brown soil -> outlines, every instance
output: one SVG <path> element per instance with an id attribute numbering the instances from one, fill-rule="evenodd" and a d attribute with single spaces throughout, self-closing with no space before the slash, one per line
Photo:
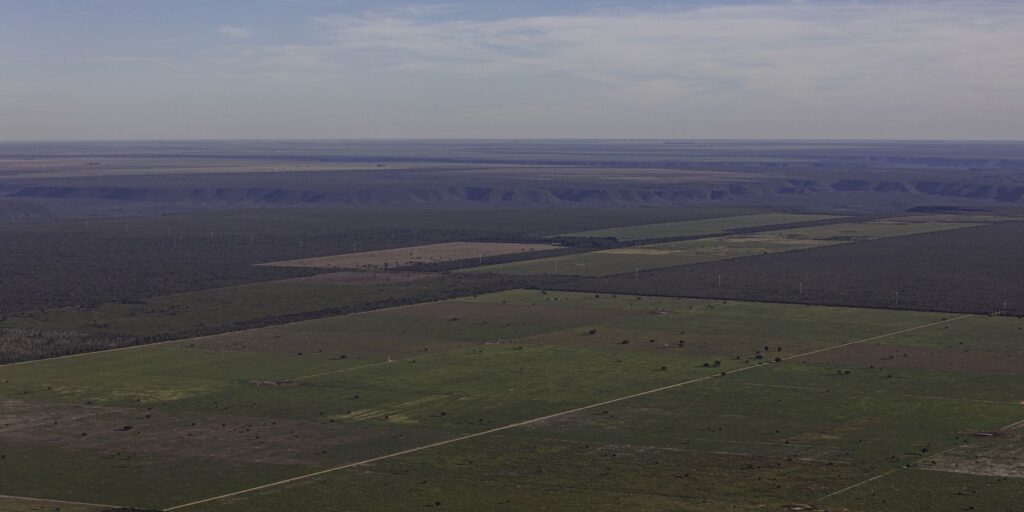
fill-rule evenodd
<path id="1" fill-rule="evenodd" d="M 936 456 L 923 462 L 918 466 L 922 469 L 975 475 L 1024 478 L 1024 436 L 1014 434 L 989 437 Z"/>

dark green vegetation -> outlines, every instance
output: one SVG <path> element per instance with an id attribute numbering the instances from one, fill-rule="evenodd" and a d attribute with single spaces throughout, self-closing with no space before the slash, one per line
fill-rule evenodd
<path id="1" fill-rule="evenodd" d="M 924 497 L 954 488 L 973 490 L 953 500 L 927 500 L 933 510 L 1008 510 L 1019 498 L 1020 469 L 1004 462 L 998 477 L 966 463 L 975 454 L 1015 453 L 1015 426 L 1024 418 L 1024 332 L 1019 319 L 1006 317 L 955 317 L 946 314 L 561 292 L 513 291 L 329 318 L 144 347 L 0 367 L 0 495 L 180 510 L 404 510 L 428 507 L 456 510 L 506 509 L 679 510 L 779 509 L 802 502 L 818 509 L 917 511 L 915 503 L 898 490 L 909 485 Z M 178 506 L 334 468 L 327 473 L 182 508 Z M 342 466 L 421 447 L 425 448 L 348 468 Z M 603 402 L 677 384 L 682 385 L 618 401 Z M 950 358 L 971 363 L 948 368 Z"/>
<path id="2" fill-rule="evenodd" d="M 691 219 L 740 214 L 745 210 L 648 209 L 612 210 L 384 210 L 298 209 L 290 210 L 259 210 L 100 220 L 61 221 L 43 225 L 0 225 L 0 280 L 5 290 L 0 296 L 0 317 L 15 312 L 65 306 L 94 306 L 104 302 L 130 302 L 161 295 L 307 275 L 309 270 L 254 266 L 258 263 L 452 241 L 529 241 L 577 229 Z"/>
<path id="3" fill-rule="evenodd" d="M 896 290 L 888 288 L 901 279 L 887 279 L 871 291 L 893 301 L 850 295 L 839 301 L 814 296 L 822 290 L 843 292 L 842 280 L 823 286 L 814 279 L 815 270 L 834 277 L 833 266 L 802 263 L 788 284 L 797 288 L 747 286 L 748 280 L 784 280 L 785 272 L 759 271 L 758 263 L 771 261 L 773 252 L 788 251 L 809 255 L 815 261 L 832 245 L 856 247 L 878 237 L 922 238 L 919 232 L 957 230 L 984 222 L 1001 222 L 1004 218 L 972 215 L 916 216 L 853 222 L 841 219 L 823 225 L 694 239 L 635 247 L 618 244 L 618 248 L 594 251 L 586 245 L 607 246 L 607 239 L 560 239 L 576 246 L 565 250 L 569 255 L 543 258 L 543 253 L 488 257 L 470 274 L 443 272 L 478 265 L 477 259 L 439 264 L 423 264 L 417 280 L 406 280 L 401 272 L 359 273 L 267 281 L 282 274 L 311 274 L 330 270 L 273 268 L 254 265 L 281 254 L 324 254 L 439 240 L 532 241 L 567 226 L 667 217 L 697 219 L 734 214 L 734 210 L 628 210 L 624 212 L 571 210 L 557 220 L 544 220 L 545 211 L 491 210 L 464 215 L 453 211 L 268 210 L 225 214 L 195 214 L 117 221 L 72 221 L 46 226 L 38 237 L 28 237 L 29 226 L 8 226 L 40 254 L 36 259 L 16 256 L 17 244 L 6 246 L 11 264 L 0 269 L 10 277 L 4 300 L 12 309 L 0 323 L 0 361 L 15 361 L 196 336 L 521 287 L 726 298 L 957 311 L 990 312 L 1003 305 L 991 295 L 981 308 L 965 293 L 928 294 L 928 289 L 899 288 L 901 303 L 896 303 Z M 496 269 L 541 270 L 559 263 L 559 273 L 580 273 L 569 268 L 574 261 L 590 272 L 630 274 L 594 279 L 538 275 L 506 276 L 489 273 Z M 67 263 L 75 259 L 45 254 L 49 244 L 68 244 L 70 240 L 89 241 L 96 250 L 81 257 L 93 266 L 74 268 Z M 999 266 L 972 266 L 958 277 L 989 271 L 988 280 L 1008 288 L 1007 309 L 1014 311 L 1016 288 L 995 273 L 1012 266 L 1008 258 Z M 736 271 L 707 271 L 702 261 L 734 257 Z M 693 264 L 634 275 L 631 269 Z M 378 222 L 409 223 L 410 228 L 383 230 Z M 202 289 L 197 288 L 234 281 L 263 281 Z M 865 287 L 871 282 L 848 276 L 843 279 Z M 230 232 L 248 229 L 261 234 L 244 237 Z M 999 258 L 999 250 L 980 248 L 989 258 Z M 433 221 L 451 227 L 431 230 L 424 227 Z M 935 246 L 929 256 L 952 255 Z M 525 261 L 486 265 L 511 258 Z M 17 312 L 34 303 L 40 310 Z M 213 235 L 195 234 L 202 225 Z M 711 220 L 718 224 L 732 222 L 726 217 Z M 677 229 L 687 230 L 685 221 L 676 221 Z M 935 287 L 926 275 L 919 282 Z M 47 268 L 35 260 L 55 264 Z M 679 275 L 698 277 L 680 281 Z M 69 303 L 75 307 L 54 308 Z"/>
<path id="4" fill-rule="evenodd" d="M 623 293 L 640 293 L 851 306 L 984 313 L 1003 311 L 1013 315 L 1024 315 L 1024 271 L 1020 263 L 1024 248 L 1024 222 L 1007 222 L 993 225 L 872 241 L 684 266 L 616 277 L 581 280 L 570 285 L 573 289 Z"/>

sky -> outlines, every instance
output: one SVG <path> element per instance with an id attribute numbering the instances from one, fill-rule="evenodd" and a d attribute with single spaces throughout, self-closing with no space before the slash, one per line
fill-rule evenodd
<path id="1" fill-rule="evenodd" d="M 438 2 L 346 0 L 0 0 L 0 140 L 400 138 L 963 139 L 1024 140 L 1024 0 L 845 0 L 711 1 L 485 0 Z"/>

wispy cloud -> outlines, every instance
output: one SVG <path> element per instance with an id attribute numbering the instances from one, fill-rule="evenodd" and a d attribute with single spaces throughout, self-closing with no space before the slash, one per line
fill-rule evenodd
<path id="1" fill-rule="evenodd" d="M 350 2 L 307 0 L 318 5 L 272 26 L 222 26 L 212 39 L 206 26 L 181 35 L 190 45 L 168 44 L 151 47 L 151 52 L 178 67 L 173 79 L 145 82 L 153 75 L 129 60 L 103 68 L 134 79 L 131 94 L 113 94 L 108 74 L 93 78 L 111 102 L 138 95 L 138 105 L 155 105 L 146 94 L 194 98 L 196 120 L 208 114 L 211 106 L 236 109 L 274 122 L 245 124 L 244 129 L 267 126 L 266 136 L 288 135 L 268 130 L 283 125 L 323 127 L 321 131 L 301 135 L 364 136 L 372 123 L 375 136 L 415 136 L 808 137 L 1024 137 L 1024 3 L 999 0 L 906 0 L 752 1 L 747 4 L 686 3 L 689 7 L 576 9 L 514 9 L 516 17 L 461 1 L 353 11 Z"/>
<path id="2" fill-rule="evenodd" d="M 306 69 L 332 70 L 337 68 L 474 75 L 489 74 L 560 74 L 633 88 L 646 83 L 664 90 L 676 88 L 699 94 L 741 88 L 753 92 L 796 89 L 821 93 L 859 89 L 871 83 L 877 86 L 924 86 L 955 82 L 983 85 L 1010 81 L 1024 66 L 1024 6 L 1004 4 L 955 3 L 825 4 L 797 2 L 784 4 L 711 7 L 701 9 L 525 17 L 486 21 L 433 18 L 433 14 L 445 6 L 323 16 L 315 21 L 323 32 L 320 42 L 240 49 L 236 60 L 259 66 L 287 66 L 292 59 Z M 242 29 L 222 27 L 222 32 L 243 35 Z"/>
<path id="3" fill-rule="evenodd" d="M 326 16 L 317 21 L 330 32 L 330 41 L 320 45 L 320 56 L 338 61 L 359 60 L 381 68 L 467 74 L 492 73 L 566 73 L 597 80 L 625 83 L 674 81 L 678 86 L 699 91 L 744 84 L 751 89 L 794 87 L 821 90 L 843 86 L 860 87 L 867 80 L 886 83 L 898 78 L 945 82 L 958 72 L 979 82 L 994 78 L 1008 78 L 1024 66 L 1024 7 L 1000 5 L 981 10 L 978 4 L 897 3 L 871 6 L 854 3 L 817 4 L 801 3 L 720 7 L 681 11 L 638 12 L 624 15 L 591 14 L 529 17 L 490 21 L 451 20 L 434 22 L 408 13 L 376 13 Z"/>
<path id="4" fill-rule="evenodd" d="M 252 32 L 246 29 L 240 27 L 228 25 L 224 25 L 218 28 L 218 32 L 223 35 L 234 38 L 242 39 L 252 37 Z"/>

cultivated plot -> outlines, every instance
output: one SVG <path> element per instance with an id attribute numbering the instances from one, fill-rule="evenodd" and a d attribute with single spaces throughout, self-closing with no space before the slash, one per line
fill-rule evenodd
<path id="1" fill-rule="evenodd" d="M 946 314 L 557 292 L 513 291 L 0 368 L 0 494 L 20 504 L 17 497 L 174 510 L 405 510 L 429 507 L 460 510 L 586 507 L 595 510 L 728 510 L 862 499 L 839 491 L 893 472 L 952 475 L 923 485 L 1005 478 L 948 458 L 1000 452 L 1002 467 L 1011 467 L 1020 445 L 972 444 L 1024 419 L 1024 387 L 1019 376 L 983 368 L 950 370 L 940 363 L 895 368 L 886 354 L 868 362 L 858 349 L 879 346 L 896 353 L 915 346 L 942 347 L 962 338 L 961 322 L 984 322 L 985 352 L 1019 340 L 1018 319 L 961 317 Z M 994 495 L 986 503 L 1004 503 L 1016 496 L 1010 491 Z"/>
<path id="2" fill-rule="evenodd" d="M 560 236 L 575 237 L 613 238 L 621 241 L 629 241 L 716 234 L 722 234 L 731 230 L 832 219 L 841 217 L 828 215 L 793 214 L 779 213 L 747 215 L 631 226 L 568 233 Z"/>
<path id="3" fill-rule="evenodd" d="M 591 276 L 601 276 L 735 258 L 814 248 L 882 238 L 896 237 L 977 226 L 982 224 L 939 220 L 930 220 L 926 217 L 917 217 L 909 220 L 899 219 L 833 224 L 821 226 L 743 234 L 621 248 L 478 267 L 466 270 L 470 272 L 492 272 L 519 275 L 549 274 Z"/>
<path id="4" fill-rule="evenodd" d="M 267 266 L 313 268 L 357 269 L 373 269 L 400 268 L 419 263 L 437 263 L 473 259 L 482 259 L 488 257 L 559 249 L 559 246 L 544 244 L 493 243 L 477 242 L 450 242 L 445 243 L 408 247 L 404 248 L 354 253 L 269 263 L 262 265 Z"/>

